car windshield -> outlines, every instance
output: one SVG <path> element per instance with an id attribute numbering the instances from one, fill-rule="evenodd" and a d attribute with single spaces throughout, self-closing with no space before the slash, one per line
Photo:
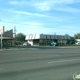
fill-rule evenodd
<path id="1" fill-rule="evenodd" d="M 75 80 L 79 79 L 80 80 L 80 0 L 0 0 L 0 80 Z"/>

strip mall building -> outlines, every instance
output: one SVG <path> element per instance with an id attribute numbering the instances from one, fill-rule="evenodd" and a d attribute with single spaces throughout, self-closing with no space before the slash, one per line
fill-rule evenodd
<path id="1" fill-rule="evenodd" d="M 26 40 L 32 45 L 48 45 L 48 43 L 52 41 L 56 42 L 60 45 L 64 45 L 71 44 L 71 37 L 67 35 L 56 35 L 42 34 L 29 34 L 31 35 L 27 35 L 25 39 Z"/>

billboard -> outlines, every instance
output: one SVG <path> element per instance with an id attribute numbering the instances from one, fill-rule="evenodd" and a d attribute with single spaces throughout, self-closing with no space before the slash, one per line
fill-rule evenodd
<path id="1" fill-rule="evenodd" d="M 0 34 L 3 34 L 3 27 L 0 27 Z"/>

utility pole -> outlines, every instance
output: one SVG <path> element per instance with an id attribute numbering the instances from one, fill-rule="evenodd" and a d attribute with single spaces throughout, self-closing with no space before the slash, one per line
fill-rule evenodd
<path id="1" fill-rule="evenodd" d="M 53 34 L 56 35 L 56 33 Z"/>
<path id="2" fill-rule="evenodd" d="M 16 26 L 14 26 L 14 28 L 13 35 L 15 39 L 16 37 Z M 14 40 L 14 44 L 15 46 L 16 39 Z"/>
<path id="3" fill-rule="evenodd" d="M 17 29 L 16 31 L 16 26 L 14 26 L 14 34 L 13 32 L 14 36 L 14 39 L 16 37 L 16 33 Z"/>

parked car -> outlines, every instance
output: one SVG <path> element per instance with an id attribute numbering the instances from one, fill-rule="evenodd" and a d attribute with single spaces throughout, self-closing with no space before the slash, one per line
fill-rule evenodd
<path id="1" fill-rule="evenodd" d="M 15 45 L 21 45 L 21 42 L 19 41 L 15 41 Z"/>
<path id="2" fill-rule="evenodd" d="M 76 45 L 79 45 L 80 43 L 80 42 L 76 42 Z"/>
<path id="3" fill-rule="evenodd" d="M 25 42 L 24 41 L 23 46 L 31 46 L 31 44 L 27 42 Z"/>
<path id="4" fill-rule="evenodd" d="M 56 46 L 58 44 L 55 42 L 50 42 L 49 45 L 52 46 Z"/>

